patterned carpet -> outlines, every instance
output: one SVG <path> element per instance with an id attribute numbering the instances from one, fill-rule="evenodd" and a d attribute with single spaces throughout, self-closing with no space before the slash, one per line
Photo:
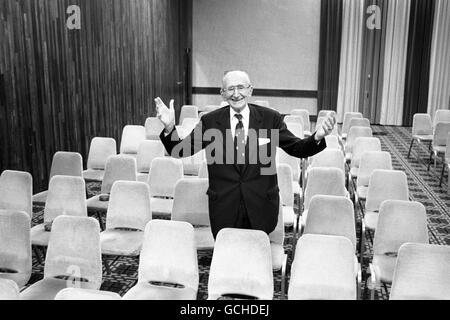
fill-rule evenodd
<path id="1" fill-rule="evenodd" d="M 439 161 L 435 170 L 432 164 L 430 171 L 426 171 L 429 155 L 427 146 L 415 144 L 408 160 L 407 155 L 411 139 L 411 128 L 380 126 L 372 126 L 374 135 L 380 139 L 383 151 L 390 152 L 394 169 L 404 171 L 407 176 L 411 200 L 418 201 L 424 204 L 427 209 L 430 243 L 445 245 L 450 245 L 450 196 L 447 190 L 447 176 L 445 176 L 443 185 L 439 188 L 439 180 L 443 162 Z M 116 257 L 109 257 L 108 259 L 112 273 L 108 275 L 104 267 L 102 288 L 100 289 L 116 292 L 122 295 L 137 283 L 138 258 Z M 207 288 L 209 271 L 212 255 L 212 250 L 203 250 L 198 252 L 198 259 L 200 278 L 200 284 L 197 299 L 203 300 L 207 298 Z M 365 256 L 363 270 L 364 277 L 361 286 L 364 299 L 369 299 L 366 269 L 372 254 L 372 234 L 369 234 L 366 243 Z M 33 259 L 33 272 L 30 284 L 42 279 L 44 266 L 38 262 L 34 254 Z M 292 260 L 292 230 L 286 230 L 285 250 L 288 254 L 288 275 Z M 274 274 L 274 299 L 278 300 L 281 296 L 281 276 L 279 272 Z M 376 290 L 375 300 L 386 300 L 389 296 L 389 286 L 386 285 Z M 43 222 L 43 206 L 34 206 L 33 225 Z M 100 189 L 100 183 L 89 182 L 87 186 L 89 197 L 99 193 Z M 361 217 L 361 212 L 356 210 L 358 226 L 356 231 L 359 237 L 359 224 Z M 299 199 L 296 199 L 296 208 L 297 212 Z"/>

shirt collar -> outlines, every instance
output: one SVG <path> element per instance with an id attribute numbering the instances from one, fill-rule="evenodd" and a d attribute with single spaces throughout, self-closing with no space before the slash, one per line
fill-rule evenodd
<path id="1" fill-rule="evenodd" d="M 248 105 L 246 105 L 242 111 L 239 113 L 242 115 L 243 119 L 247 119 L 248 121 L 250 112 Z M 230 105 L 230 118 L 232 121 L 234 117 L 235 119 L 235 114 L 237 114 L 237 113 Z"/>

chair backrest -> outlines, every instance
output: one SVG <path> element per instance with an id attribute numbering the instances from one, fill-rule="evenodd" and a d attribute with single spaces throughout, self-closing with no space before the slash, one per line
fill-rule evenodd
<path id="1" fill-rule="evenodd" d="M 409 201 L 409 193 L 406 173 L 399 170 L 387 170 L 377 169 L 373 171 L 369 181 L 369 185 L 366 200 L 365 207 L 367 211 L 378 211 L 381 204 L 384 200 L 402 200 Z"/>
<path id="2" fill-rule="evenodd" d="M 189 135 L 194 128 L 195 128 L 198 123 L 200 119 L 198 117 L 196 118 L 195 118 L 188 117 L 184 118 L 182 123 L 181 125 L 185 136 Z"/>
<path id="3" fill-rule="evenodd" d="M 333 167 L 338 168 L 345 172 L 345 159 L 343 154 L 341 150 L 335 149 L 330 149 L 326 148 L 326 149 L 319 153 L 313 156 L 310 166 L 309 165 L 308 170 L 310 170 L 314 167 Z"/>
<path id="4" fill-rule="evenodd" d="M 132 181 L 136 181 L 136 159 L 132 158 L 133 157 L 126 155 L 121 154 L 108 157 L 105 168 L 105 174 L 102 183 L 101 189 L 101 193 L 110 193 L 113 183 L 118 180 Z"/>
<path id="5" fill-rule="evenodd" d="M 354 260 L 355 255 L 353 246 L 351 242 L 347 237 L 316 234 L 306 234 L 301 236 L 297 243 L 294 260 L 291 267 L 291 275 L 288 292 L 288 298 L 291 300 L 304 300 L 309 299 L 316 300 L 320 299 L 329 300 L 355 300 L 357 297 L 357 293 L 354 268 Z"/>
<path id="6" fill-rule="evenodd" d="M 381 150 L 381 143 L 379 139 L 375 137 L 359 137 L 353 142 L 352 153 L 351 162 L 350 167 L 355 167 L 359 168 L 362 155 L 366 152 L 372 151 L 376 151 L 380 152 Z"/>
<path id="7" fill-rule="evenodd" d="M 203 160 L 199 169 L 198 176 L 199 178 L 203 179 L 208 179 L 208 172 L 207 161 L 205 160 Z"/>
<path id="8" fill-rule="evenodd" d="M 368 186 L 369 184 L 370 177 L 374 170 L 379 169 L 392 170 L 392 162 L 390 153 L 385 151 L 365 151 L 361 156 L 358 173 L 357 180 L 357 186 Z"/>
<path id="9" fill-rule="evenodd" d="M 449 158 L 450 160 L 450 131 L 447 137 L 446 148 L 444 158 L 445 156 L 445 158 L 447 162 Z"/>
<path id="10" fill-rule="evenodd" d="M 24 275 L 23 283 L 17 284 L 21 286 L 25 285 L 31 277 L 32 269 L 32 262 L 31 239 L 30 235 L 31 221 L 30 216 L 26 213 L 22 211 L 8 210 L 0 210 L 0 268 L 10 270 Z M 0 279 L 2 276 L 0 272 Z"/>
<path id="11" fill-rule="evenodd" d="M 269 235 L 270 243 L 277 244 L 282 246 L 284 245 L 285 233 L 284 218 L 282 206 L 281 201 L 279 205 L 279 210 L 277 224 L 275 228 Z"/>
<path id="12" fill-rule="evenodd" d="M 268 101 L 264 100 L 257 100 L 253 102 L 255 104 L 259 106 L 266 107 L 266 108 L 270 108 L 270 105 Z"/>
<path id="13" fill-rule="evenodd" d="M 271 250 L 269 236 L 264 232 L 259 230 L 224 228 L 218 232 L 211 263 L 208 285 L 208 299 L 217 299 L 226 294 L 243 295 L 260 299 L 273 299 L 273 280 Z"/>
<path id="14" fill-rule="evenodd" d="M 311 198 L 307 217 L 303 234 L 317 234 L 341 236 L 347 237 L 352 243 L 355 251 L 357 242 L 356 236 L 355 217 L 353 204 L 351 200 L 346 197 L 325 195 L 316 195 Z"/>
<path id="15" fill-rule="evenodd" d="M 104 291 L 88 289 L 76 288 L 71 287 L 60 290 L 55 296 L 54 300 L 121 300 L 121 296 L 117 293 L 108 291 Z"/>
<path id="16" fill-rule="evenodd" d="M 198 118 L 198 107 L 194 105 L 183 105 L 181 108 L 179 120 L 178 124 L 182 124 L 184 119 L 187 118 Z"/>
<path id="17" fill-rule="evenodd" d="M 277 146 L 276 160 L 277 164 L 287 164 L 291 167 L 293 176 L 293 181 L 297 181 L 298 182 L 300 178 L 300 159 L 289 155 L 282 149 L 278 147 Z"/>
<path id="18" fill-rule="evenodd" d="M 349 132 L 349 128 L 351 119 L 356 118 L 363 118 L 363 117 L 362 113 L 358 112 L 346 112 L 344 115 L 344 117 L 342 127 L 341 134 L 343 133 L 347 134 Z"/>
<path id="19" fill-rule="evenodd" d="M 74 152 L 67 152 L 59 151 L 54 154 L 51 166 L 49 181 L 54 176 L 59 175 L 74 176 L 78 176 L 82 177 L 83 166 L 82 162 L 82 158 L 81 154 Z"/>
<path id="20" fill-rule="evenodd" d="M 160 140 L 159 137 L 160 134 L 164 128 L 164 126 L 162 122 L 156 117 L 148 117 L 145 122 L 145 135 L 147 140 Z"/>
<path id="21" fill-rule="evenodd" d="M 418 299 L 423 300 L 427 299 L 438 300 L 450 300 L 450 279 L 449 275 L 450 265 L 450 246 L 430 244 L 410 243 L 406 243 L 401 246 L 399 250 L 390 293 L 390 300 L 409 300 Z"/>
<path id="22" fill-rule="evenodd" d="M 282 163 L 277 165 L 277 176 L 278 184 L 280 191 L 280 200 L 282 205 L 287 206 L 294 207 L 294 195 L 292 182 L 293 180 L 293 176 L 291 167 L 287 164 Z"/>
<path id="23" fill-rule="evenodd" d="M 189 157 L 180 158 L 183 164 L 183 170 L 184 174 L 189 175 L 198 175 L 201 166 L 203 161 L 206 159 L 206 154 L 205 150 L 200 150 L 200 151 Z"/>
<path id="24" fill-rule="evenodd" d="M 306 109 L 295 109 L 290 112 L 290 114 L 293 116 L 300 116 L 302 119 L 302 121 L 304 128 L 305 131 L 311 131 L 310 118 L 310 114 L 308 110 Z"/>
<path id="25" fill-rule="evenodd" d="M 345 175 L 343 171 L 338 168 L 328 167 L 313 167 L 309 172 L 306 186 L 305 190 L 304 207 L 305 210 L 309 209 L 310 202 L 312 197 L 319 194 L 324 195 L 347 196 L 347 191 L 345 187 Z"/>
<path id="26" fill-rule="evenodd" d="M 447 139 L 450 132 L 450 122 L 438 122 L 435 127 L 434 132 L 433 139 L 433 143 L 432 141 L 433 146 L 446 146 Z"/>
<path id="27" fill-rule="evenodd" d="M 68 176 L 55 176 L 50 180 L 47 199 L 44 210 L 44 222 L 52 222 L 58 215 L 87 216 L 86 192 L 86 188 L 84 179 L 80 177 Z"/>
<path id="28" fill-rule="evenodd" d="M 336 117 L 337 114 L 336 111 L 332 110 L 320 110 L 317 116 L 317 118 L 322 117 L 326 117 L 330 115 L 331 116 Z"/>
<path id="29" fill-rule="evenodd" d="M 291 123 L 296 123 L 300 124 L 304 129 L 305 127 L 305 123 L 304 125 L 303 118 L 300 116 L 290 115 L 286 115 L 283 119 L 286 124 Z"/>
<path id="30" fill-rule="evenodd" d="M 89 217 L 67 216 L 63 215 L 57 217 L 53 222 L 45 261 L 44 274 L 44 278 L 65 277 L 71 277 L 74 282 L 81 282 L 81 287 L 91 289 L 99 289 L 102 282 L 102 267 L 100 237 L 100 229 L 98 221 L 95 218 Z"/>
<path id="31" fill-rule="evenodd" d="M 164 157 L 165 150 L 164 146 L 161 141 L 151 140 L 144 140 L 140 145 L 138 151 L 136 159 L 137 168 L 137 172 L 142 173 L 148 173 L 150 169 L 151 162 L 154 158 L 159 157 Z"/>
<path id="32" fill-rule="evenodd" d="M 159 196 L 172 197 L 174 196 L 175 186 L 179 179 L 183 178 L 183 165 L 182 160 L 168 157 L 163 157 L 159 158 L 154 158 L 151 164 L 150 171 L 147 183 L 149 184 L 151 196 Z"/>
<path id="33" fill-rule="evenodd" d="M 433 125 L 432 120 L 430 115 L 426 113 L 415 113 L 413 117 L 412 131 L 412 135 L 432 135 L 433 133 Z"/>
<path id="34" fill-rule="evenodd" d="M 8 279 L 1 279 L 0 277 L 0 300 L 20 300 L 19 289 L 17 283 L 12 280 Z"/>
<path id="35" fill-rule="evenodd" d="M 91 141 L 88 157 L 87 164 L 87 168 L 92 169 L 105 170 L 106 161 L 109 156 L 117 154 L 117 148 L 115 139 L 111 138 L 101 137 L 94 137 Z"/>
<path id="36" fill-rule="evenodd" d="M 366 127 L 370 127 L 370 120 L 366 118 L 353 118 L 350 120 L 349 127 L 349 131 L 353 126 Z"/>
<path id="37" fill-rule="evenodd" d="M 32 187 L 33 189 L 32 177 L 30 173 L 21 171 L 5 170 L 0 176 L 0 209 L 23 211 L 27 213 L 31 218 L 33 213 L 32 208 Z"/>
<path id="38" fill-rule="evenodd" d="M 316 121 L 315 128 L 316 131 L 322 124 L 322 123 L 326 118 L 326 116 L 319 116 Z M 338 129 L 338 125 L 336 124 L 335 124 L 332 131 L 330 135 L 338 137 L 339 135 Z"/>
<path id="39" fill-rule="evenodd" d="M 418 202 L 398 200 L 386 200 L 381 203 L 379 212 L 379 216 L 373 242 L 373 251 L 374 255 L 382 255 L 388 253 L 397 253 L 401 245 L 408 242 L 421 243 L 429 243 L 426 209 L 424 205 Z"/>
<path id="40" fill-rule="evenodd" d="M 144 231 L 146 225 L 152 218 L 152 213 L 150 203 L 150 192 L 148 184 L 144 182 L 130 181 L 115 181 L 112 187 L 106 218 L 106 229 L 125 228 L 134 229 Z"/>
<path id="41" fill-rule="evenodd" d="M 175 187 L 173 207 L 171 215 L 171 219 L 177 221 L 183 221 L 188 222 L 195 226 L 210 226 L 209 216 L 208 197 L 206 193 L 208 189 L 209 184 L 207 179 L 196 179 L 184 178 L 177 181 Z"/>
<path id="42" fill-rule="evenodd" d="M 138 154 L 139 145 L 146 139 L 146 131 L 144 126 L 138 125 L 126 125 L 123 129 L 121 138 L 120 149 L 120 154 Z"/>
<path id="43" fill-rule="evenodd" d="M 138 282 L 162 282 L 175 284 L 179 284 L 197 291 L 199 283 L 199 278 L 197 254 L 194 229 L 192 225 L 186 222 L 154 219 L 149 222 L 146 226 L 143 245 L 140 256 L 138 274 Z"/>
<path id="44" fill-rule="evenodd" d="M 373 137 L 372 129 L 369 127 L 363 127 L 355 126 L 351 128 L 350 128 L 348 132 L 347 139 L 345 145 L 345 150 L 344 148 L 345 153 L 351 153 L 353 148 L 354 142 L 357 138 L 364 137 Z"/>
<path id="45" fill-rule="evenodd" d="M 302 139 L 304 138 L 304 134 L 303 125 L 297 122 L 286 122 L 287 129 L 297 137 Z"/>
<path id="46" fill-rule="evenodd" d="M 327 147 L 327 149 L 336 149 L 341 150 L 341 146 L 340 146 L 338 137 L 335 135 L 327 135 L 325 138 L 326 143 Z"/>
<path id="47" fill-rule="evenodd" d="M 433 120 L 433 128 L 436 128 L 437 123 L 442 122 L 450 122 L 450 110 L 446 109 L 440 109 L 436 110 Z"/>

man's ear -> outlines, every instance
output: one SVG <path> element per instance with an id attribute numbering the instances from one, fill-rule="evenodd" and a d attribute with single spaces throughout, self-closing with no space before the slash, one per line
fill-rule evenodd
<path id="1" fill-rule="evenodd" d="M 249 90 L 248 97 L 251 97 L 253 92 L 253 87 L 251 86 Z"/>

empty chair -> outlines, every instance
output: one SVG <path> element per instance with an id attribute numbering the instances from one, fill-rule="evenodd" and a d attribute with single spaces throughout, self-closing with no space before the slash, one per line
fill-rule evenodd
<path id="1" fill-rule="evenodd" d="M 327 145 L 327 149 L 336 149 L 341 150 L 341 147 L 339 143 L 338 137 L 335 135 L 329 135 L 325 137 L 326 145 Z"/>
<path id="2" fill-rule="evenodd" d="M 145 238 L 139 261 L 138 276 L 138 283 L 127 292 L 122 299 L 135 300 L 196 300 L 199 282 L 199 278 L 197 254 L 195 243 L 194 227 L 186 222 L 166 220 L 152 220 L 147 225 L 145 231 Z"/>
<path id="3" fill-rule="evenodd" d="M 10 210 L 25 211 L 32 219 L 32 190 L 33 186 L 31 174 L 27 172 L 10 170 L 4 170 L 0 176 L 0 209 Z"/>
<path id="4" fill-rule="evenodd" d="M 121 138 L 120 149 L 120 154 L 126 154 L 136 158 L 138 151 L 139 147 L 142 141 L 146 140 L 146 131 L 144 126 L 138 125 L 126 125 L 123 129 Z"/>
<path id="5" fill-rule="evenodd" d="M 187 118 L 198 118 L 198 113 L 199 111 L 197 106 L 193 105 L 183 105 L 181 108 L 178 124 L 182 124 L 184 119 Z"/>
<path id="6" fill-rule="evenodd" d="M 286 124 L 291 123 L 297 123 L 301 125 L 304 130 L 305 126 L 305 125 L 303 121 L 303 117 L 302 116 L 286 115 L 283 119 Z"/>
<path id="7" fill-rule="evenodd" d="M 117 293 L 108 291 L 95 290 L 91 289 L 71 288 L 65 288 L 58 292 L 56 296 L 55 295 L 55 300 L 121 300 L 121 296 Z"/>
<path id="8" fill-rule="evenodd" d="M 181 139 L 189 135 L 194 129 L 198 123 L 199 122 L 199 118 L 193 118 L 188 117 L 184 118 L 182 123 L 181 126 L 181 135 L 179 134 L 180 139 Z"/>
<path id="9" fill-rule="evenodd" d="M 381 152 L 381 143 L 379 139 L 374 137 L 360 137 L 355 140 L 353 145 L 350 165 L 349 178 L 349 182 L 357 178 L 361 161 L 361 158 L 364 153 L 372 151 L 376 151 Z"/>
<path id="10" fill-rule="evenodd" d="M 208 200 L 207 192 L 209 184 L 207 179 L 180 179 L 176 184 L 174 194 L 173 207 L 171 215 L 171 219 L 175 221 L 186 221 L 194 226 L 196 246 L 197 249 L 212 249 L 214 246 L 214 240 L 210 226 Z"/>
<path id="11" fill-rule="evenodd" d="M 18 300 L 20 299 L 19 290 L 17 283 L 12 280 L 0 278 L 0 300 Z"/>
<path id="12" fill-rule="evenodd" d="M 83 179 L 90 181 L 102 181 L 105 171 L 106 161 L 109 156 L 117 154 L 116 140 L 112 138 L 95 137 L 91 140 L 87 163 L 87 169 L 83 171 Z"/>
<path id="13" fill-rule="evenodd" d="M 228 228 L 224 228 L 218 232 L 210 269 L 208 284 L 208 300 L 215 300 L 223 297 L 257 299 L 265 299 L 272 300 L 274 291 L 272 267 L 271 249 L 269 236 L 265 232 L 258 230 Z"/>
<path id="14" fill-rule="evenodd" d="M 95 210 L 103 212 L 106 212 L 108 205 L 109 196 L 108 196 L 111 191 L 112 186 L 114 182 L 119 180 L 132 181 L 136 181 L 136 160 L 128 155 L 119 154 L 121 155 L 110 156 L 107 160 L 105 168 L 105 173 L 104 178 L 102 182 L 101 189 L 101 194 L 92 197 L 87 200 L 87 206 L 88 210 Z"/>
<path id="15" fill-rule="evenodd" d="M 102 282 L 102 270 L 100 240 L 100 230 L 98 220 L 88 217 L 67 216 L 63 215 L 57 217 L 53 222 L 51 235 L 46 256 L 44 270 L 44 278 L 28 287 L 20 294 L 21 300 L 53 300 L 58 292 L 67 287 L 74 287 L 90 289 L 99 289 Z"/>
<path id="16" fill-rule="evenodd" d="M 184 176 L 198 176 L 199 172 L 201 166 L 203 161 L 206 159 L 206 155 L 205 150 L 200 150 L 200 151 L 191 156 L 181 158 L 181 159 L 183 166 L 183 172 Z"/>
<path id="17" fill-rule="evenodd" d="M 374 170 L 379 169 L 392 170 L 392 162 L 390 153 L 385 151 L 367 151 L 362 154 L 360 161 L 360 165 L 358 171 L 356 183 L 355 203 L 358 203 L 359 199 L 365 200 L 367 195 L 370 177 Z"/>
<path id="18" fill-rule="evenodd" d="M 337 115 L 335 110 L 324 110 L 324 109 L 319 111 L 317 116 L 318 118 L 320 117 L 324 117 L 331 116 L 336 117 L 336 115 Z"/>
<path id="19" fill-rule="evenodd" d="M 29 215 L 23 211 L 7 210 L 0 210 L 0 279 L 9 279 L 14 281 L 20 289 L 27 284 L 31 276 L 32 270 L 32 259 L 30 233 L 31 220 Z"/>
<path id="20" fill-rule="evenodd" d="M 82 157 L 79 153 L 73 152 L 65 152 L 59 151 L 54 154 L 53 158 L 49 178 L 49 182 L 55 175 L 76 176 L 82 177 L 83 166 L 82 161 Z M 47 195 L 47 191 L 44 191 L 37 194 L 33 195 L 33 203 L 42 204 L 46 202 Z"/>
<path id="21" fill-rule="evenodd" d="M 61 176 L 54 176 L 51 180 L 49 186 L 47 201 L 45 205 L 43 223 L 35 226 L 31 229 L 31 241 L 33 245 L 42 246 L 47 246 L 49 241 L 52 222 L 60 215 L 82 216 L 87 217 L 87 211 L 85 185 L 85 181 L 81 177 Z"/>
<path id="22" fill-rule="evenodd" d="M 436 169 L 436 158 L 439 156 L 444 156 L 445 153 L 448 134 L 450 133 L 450 122 L 438 122 L 434 130 L 432 143 L 430 153 L 430 157 L 428 166 L 428 170 L 430 169 L 431 161 L 434 153 L 434 166 Z"/>
<path id="23" fill-rule="evenodd" d="M 370 120 L 366 118 L 352 118 L 350 121 L 349 126 L 349 130 L 354 126 L 366 127 L 370 127 Z"/>
<path id="24" fill-rule="evenodd" d="M 360 243 L 361 261 L 362 261 L 364 251 L 365 229 L 375 230 L 378 224 L 379 210 L 383 201 L 388 200 L 400 200 L 409 201 L 409 193 L 406 174 L 402 171 L 396 170 L 386 170 L 378 169 L 373 171 L 369 181 L 369 186 L 365 203 L 365 206 L 361 208 L 363 215 L 361 230 L 361 239 Z"/>
<path id="25" fill-rule="evenodd" d="M 103 255 L 139 256 L 144 238 L 145 226 L 152 218 L 149 187 L 145 182 L 127 181 L 116 181 L 111 189 L 110 202 L 107 212 L 106 219 L 106 229 L 100 233 L 101 250 Z"/>
<path id="26" fill-rule="evenodd" d="M 410 243 L 405 243 L 399 248 L 389 299 L 394 300 L 450 300 L 450 279 L 449 275 L 450 265 L 450 246 L 430 244 Z"/>
<path id="27" fill-rule="evenodd" d="M 412 137 L 407 157 L 409 158 L 414 141 L 416 141 L 419 143 L 428 143 L 431 149 L 431 143 L 433 139 L 433 126 L 430 114 L 422 113 L 417 113 L 413 115 L 412 133 Z"/>
<path id="28" fill-rule="evenodd" d="M 294 226 L 294 230 L 296 229 L 296 225 L 297 219 L 296 215 L 294 211 L 294 194 L 292 184 L 292 170 L 290 166 L 282 163 L 277 165 L 277 176 L 278 184 L 280 191 L 280 202 L 282 207 L 284 226 Z"/>
<path id="29" fill-rule="evenodd" d="M 441 186 L 443 181 L 444 173 L 446 167 L 449 168 L 450 158 L 450 132 L 447 137 L 446 147 L 445 150 L 443 158 L 443 162 L 440 180 L 439 186 Z M 448 176 L 450 179 L 450 174 Z M 450 187 L 450 184 L 447 185 Z M 450 170 L 447 171 L 450 172 Z"/>
<path id="30" fill-rule="evenodd" d="M 345 174 L 341 169 L 333 167 L 314 167 L 309 172 L 305 192 L 303 207 L 303 211 L 301 214 L 301 226 L 304 227 L 307 218 L 310 202 L 314 195 L 331 195 L 348 197 L 348 193 L 345 187 Z"/>
<path id="31" fill-rule="evenodd" d="M 351 162 L 352 156 L 353 147 L 354 143 L 357 138 L 366 137 L 373 137 L 372 129 L 369 127 L 362 127 L 354 126 L 349 130 L 344 148 L 345 155 L 346 159 L 347 162 Z"/>
<path id="32" fill-rule="evenodd" d="M 362 113 L 358 112 L 346 112 L 344 115 L 343 122 L 341 130 L 341 138 L 345 140 L 349 131 L 349 127 L 351 119 L 356 118 L 363 118 L 363 117 Z"/>
<path id="33" fill-rule="evenodd" d="M 441 122 L 450 122 L 450 110 L 446 109 L 440 109 L 436 110 L 433 120 L 433 129 L 435 130 L 438 123 Z"/>
<path id="34" fill-rule="evenodd" d="M 153 214 L 157 213 L 157 214 L 169 217 L 172 211 L 174 193 L 176 184 L 183 176 L 183 165 L 182 160 L 168 157 L 164 157 L 162 158 L 156 158 L 152 160 L 149 176 L 148 183 L 150 187 L 151 201 L 151 205 Z"/>
<path id="35" fill-rule="evenodd" d="M 335 149 L 330 149 L 326 148 L 326 149 L 319 153 L 311 157 L 311 163 L 308 167 L 306 173 L 308 173 L 312 168 L 317 167 L 333 167 L 338 168 L 345 172 L 345 159 L 343 154 L 341 150 Z"/>
<path id="36" fill-rule="evenodd" d="M 151 140 L 145 140 L 140 144 L 136 160 L 137 170 L 137 181 L 147 182 L 151 163 L 154 158 L 160 157 L 164 157 L 165 151 L 164 146 L 161 141 Z"/>
<path id="37" fill-rule="evenodd" d="M 352 243 L 347 237 L 316 234 L 304 234 L 298 241 L 295 251 L 295 257 L 291 269 L 291 276 L 288 291 L 288 300 L 316 300 L 320 299 L 329 300 L 357 300 L 357 289 L 354 270 L 354 252 Z"/>
<path id="38" fill-rule="evenodd" d="M 311 130 L 310 115 L 308 110 L 304 109 L 293 109 L 290 114 L 293 116 L 299 116 L 302 118 L 302 122 L 304 130 L 304 135 L 306 136 L 310 136 L 311 134 Z"/>
<path id="39" fill-rule="evenodd" d="M 287 164 L 291 167 L 292 171 L 292 186 L 294 195 L 300 195 L 301 193 L 300 181 L 301 165 L 301 160 L 298 158 L 291 156 L 288 154 L 282 149 L 278 147 L 277 148 L 276 159 L 276 163 L 279 164 Z"/>
<path id="40" fill-rule="evenodd" d="M 159 136 L 164 129 L 164 126 L 162 122 L 156 117 L 148 117 L 145 122 L 145 136 L 147 140 L 160 140 Z"/>
<path id="41" fill-rule="evenodd" d="M 380 205 L 378 222 L 373 241 L 373 259 L 370 265 L 372 286 L 372 300 L 374 296 L 375 286 L 379 286 L 382 283 L 391 283 L 392 281 L 399 248 L 404 243 L 411 242 L 428 244 L 428 237 L 427 218 L 425 206 L 418 202 L 395 200 L 386 200 Z"/>

